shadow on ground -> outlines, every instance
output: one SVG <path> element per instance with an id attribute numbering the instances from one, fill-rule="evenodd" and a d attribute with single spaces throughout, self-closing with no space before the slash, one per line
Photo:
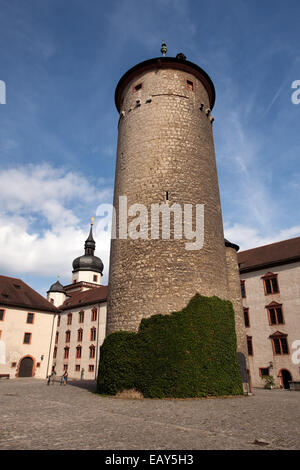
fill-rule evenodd
<path id="1" fill-rule="evenodd" d="M 96 380 L 68 380 L 68 386 L 72 386 L 80 388 L 85 389 L 91 392 L 96 392 L 96 388 L 97 384 Z"/>

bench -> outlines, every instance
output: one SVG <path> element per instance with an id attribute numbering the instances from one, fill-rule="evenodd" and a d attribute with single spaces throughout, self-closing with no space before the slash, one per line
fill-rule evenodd
<path id="1" fill-rule="evenodd" d="M 50 383 L 54 384 L 54 382 L 60 382 L 58 383 L 63 384 L 63 376 L 51 375 L 49 381 Z"/>
<path id="2" fill-rule="evenodd" d="M 1 378 L 5 378 L 9 379 L 10 378 L 10 374 L 0 374 L 0 380 Z"/>
<path id="3" fill-rule="evenodd" d="M 291 390 L 296 391 L 300 391 L 300 381 L 289 381 L 290 389 Z"/>

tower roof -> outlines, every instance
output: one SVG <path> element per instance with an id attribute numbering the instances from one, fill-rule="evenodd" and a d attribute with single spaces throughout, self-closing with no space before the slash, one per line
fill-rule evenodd
<path id="1" fill-rule="evenodd" d="M 93 237 L 93 233 L 92 229 L 93 225 L 93 218 L 92 220 L 89 235 L 85 242 L 84 249 L 85 247 L 85 254 L 73 260 L 73 273 L 79 271 L 93 271 L 102 274 L 104 267 L 101 259 L 94 255 L 95 249 L 96 244 Z"/>
<path id="2" fill-rule="evenodd" d="M 226 239 L 224 239 L 225 245 L 227 247 L 229 247 L 235 249 L 237 251 L 239 251 L 239 246 L 233 243 Z"/>
<path id="3" fill-rule="evenodd" d="M 52 284 L 47 292 L 48 293 L 50 292 L 55 293 L 53 292 L 60 293 L 65 293 L 65 291 L 63 286 L 58 280 L 53 284 Z"/>
<path id="4" fill-rule="evenodd" d="M 117 85 L 115 92 L 115 103 L 119 113 L 121 110 L 121 100 L 123 92 L 128 83 L 137 75 L 150 70 L 157 69 L 170 68 L 182 70 L 192 74 L 202 82 L 208 94 L 211 109 L 213 108 L 215 100 L 215 90 L 214 85 L 211 79 L 205 71 L 197 65 L 191 62 L 186 60 L 184 55 L 181 53 L 174 57 L 166 57 L 164 56 L 151 59 L 141 62 L 130 69 L 122 76 Z"/>

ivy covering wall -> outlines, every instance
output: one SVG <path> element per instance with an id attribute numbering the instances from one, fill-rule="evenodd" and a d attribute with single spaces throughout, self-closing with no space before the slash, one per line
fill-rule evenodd
<path id="1" fill-rule="evenodd" d="M 147 398 L 183 398 L 228 395 L 238 395 L 243 393 L 241 378 L 237 359 L 234 314 L 231 302 L 222 300 L 217 297 L 206 297 L 196 294 L 182 311 L 176 312 L 169 315 L 156 315 L 141 321 L 139 332 L 135 333 L 123 331 L 113 333 L 106 338 L 101 348 L 97 388 L 97 393 L 113 395 L 123 390 L 134 389 L 140 392 Z"/>

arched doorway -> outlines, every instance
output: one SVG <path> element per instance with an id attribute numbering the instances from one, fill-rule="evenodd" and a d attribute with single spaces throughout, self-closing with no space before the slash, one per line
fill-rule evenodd
<path id="1" fill-rule="evenodd" d="M 25 356 L 21 361 L 19 367 L 18 377 L 32 377 L 33 375 L 33 367 L 34 363 L 32 358 L 28 356 Z"/>
<path id="2" fill-rule="evenodd" d="M 279 374 L 280 378 L 281 386 L 285 389 L 290 389 L 289 381 L 293 380 L 292 379 L 291 373 L 287 370 L 286 369 L 282 369 Z"/>

